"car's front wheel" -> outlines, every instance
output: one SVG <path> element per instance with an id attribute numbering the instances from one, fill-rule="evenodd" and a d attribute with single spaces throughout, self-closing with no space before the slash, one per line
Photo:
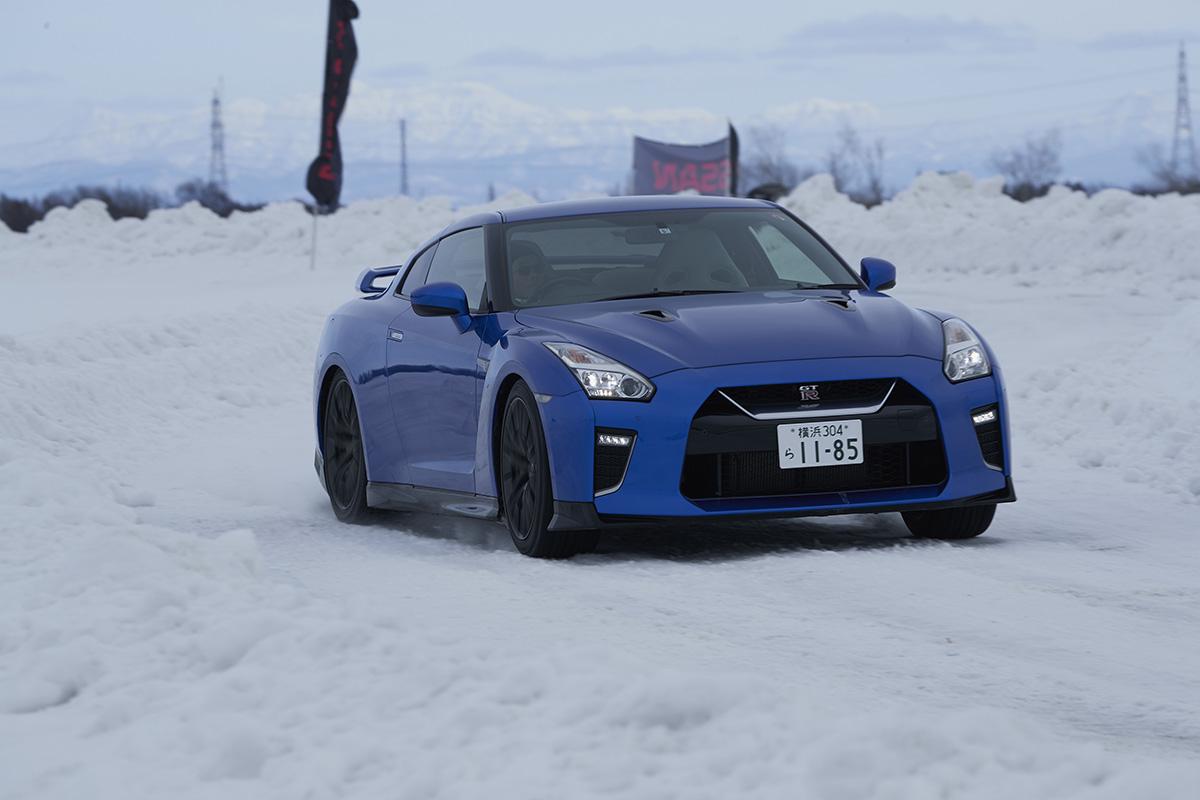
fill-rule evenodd
<path id="1" fill-rule="evenodd" d="M 505 521 L 517 550 L 526 555 L 539 558 L 566 558 L 594 547 L 596 540 L 595 531 L 552 531 L 548 529 L 553 513 L 553 497 L 545 438 L 534 396 L 525 383 L 518 383 L 513 388 L 506 403 L 501 425 L 498 465 L 499 486 Z"/>
<path id="2" fill-rule="evenodd" d="M 324 407 L 322 439 L 324 460 L 323 469 L 326 489 L 334 512 L 338 519 L 345 522 L 358 523 L 367 521 L 371 516 L 366 497 L 366 469 L 357 409 L 349 382 L 344 375 L 338 375 L 328 393 Z"/>
<path id="3" fill-rule="evenodd" d="M 986 531 L 992 522 L 996 509 L 996 504 L 947 509 L 905 512 L 901 516 L 912 534 L 917 537 L 947 540 L 961 540 L 977 537 Z"/>

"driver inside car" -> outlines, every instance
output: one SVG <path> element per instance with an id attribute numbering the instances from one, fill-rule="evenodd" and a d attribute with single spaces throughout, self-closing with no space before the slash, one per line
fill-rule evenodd
<path id="1" fill-rule="evenodd" d="M 509 253 L 511 268 L 511 294 L 517 303 L 527 303 L 535 300 L 540 290 L 546 283 L 550 275 L 550 267 L 541 248 L 536 243 L 516 241 L 510 244 Z"/>

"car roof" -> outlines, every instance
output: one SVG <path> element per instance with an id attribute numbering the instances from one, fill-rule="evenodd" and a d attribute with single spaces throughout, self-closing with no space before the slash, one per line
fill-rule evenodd
<path id="1" fill-rule="evenodd" d="M 754 208 L 775 207 L 773 203 L 764 200 L 733 197 L 682 195 L 644 195 L 596 198 L 551 202 L 497 211 L 482 212 L 453 222 L 420 247 L 418 253 L 438 239 L 460 231 L 493 223 L 537 221 L 593 214 L 646 211 L 727 208 Z"/>
<path id="2" fill-rule="evenodd" d="M 729 197 L 690 195 L 639 195 L 635 196 L 607 197 L 553 202 L 499 211 L 503 222 L 523 222 L 592 214 L 626 212 L 715 208 L 761 208 L 773 205 L 763 200 Z"/>

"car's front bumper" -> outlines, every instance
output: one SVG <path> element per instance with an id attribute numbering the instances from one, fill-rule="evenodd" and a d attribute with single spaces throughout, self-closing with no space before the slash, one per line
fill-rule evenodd
<path id="1" fill-rule="evenodd" d="M 1013 499 L 1007 408 L 1000 373 L 952 385 L 943 375 L 940 361 L 919 357 L 896 358 L 824 359 L 726 366 L 673 372 L 655 377 L 656 393 L 650 402 L 591 401 L 581 392 L 540 398 L 557 504 L 555 527 L 587 527 L 590 523 L 662 518 L 777 515 L 790 516 L 858 513 L 954 506 L 980 502 L 1005 502 Z M 934 407 L 946 462 L 946 479 L 936 485 L 752 497 L 688 499 L 680 487 L 692 417 L 715 388 L 785 383 L 815 383 L 872 378 L 900 378 L 924 395 Z M 593 454 L 597 427 L 636 431 L 637 436 L 622 483 L 616 490 L 596 497 L 593 488 Z M 999 410 L 1004 459 L 1002 470 L 985 463 L 970 412 L 991 404 Z"/>
<path id="2" fill-rule="evenodd" d="M 1004 487 L 998 491 L 966 498 L 930 502 L 908 501 L 892 505 L 863 502 L 852 502 L 829 506 L 812 506 L 802 509 L 760 510 L 721 515 L 704 514 L 685 516 L 618 515 L 598 513 L 595 502 L 554 501 L 554 512 L 549 528 L 555 530 L 593 529 L 614 525 L 625 525 L 735 516 L 739 518 L 786 518 L 856 514 L 940 510 L 1012 502 L 1017 498 L 1011 479 L 1006 477 Z"/>

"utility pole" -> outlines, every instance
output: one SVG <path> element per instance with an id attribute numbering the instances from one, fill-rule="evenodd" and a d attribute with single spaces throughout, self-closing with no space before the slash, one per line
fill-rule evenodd
<path id="1" fill-rule="evenodd" d="M 211 109 L 211 144 L 209 178 L 209 183 L 218 187 L 223 193 L 228 194 L 228 183 L 225 154 L 223 125 L 221 111 L 221 101 L 220 96 L 223 80 L 214 91 Z"/>
<path id="2" fill-rule="evenodd" d="M 1200 178 L 1190 110 L 1187 76 L 1185 44 L 1181 40 L 1178 57 L 1177 100 L 1170 166 L 1172 175 L 1177 179 L 1187 176 Z"/>
<path id="3" fill-rule="evenodd" d="M 402 117 L 399 121 L 400 145 L 400 194 L 404 196 L 408 196 L 408 175 L 407 150 L 406 119 Z"/>

